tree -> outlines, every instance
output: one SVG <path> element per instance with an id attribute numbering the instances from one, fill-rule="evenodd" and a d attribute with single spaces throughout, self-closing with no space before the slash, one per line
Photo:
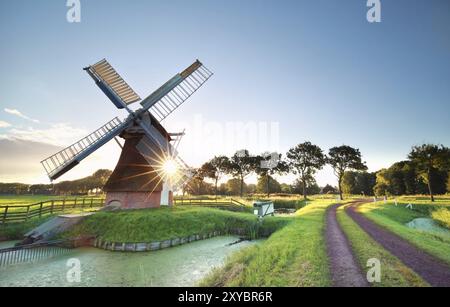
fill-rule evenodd
<path id="1" fill-rule="evenodd" d="M 293 193 L 292 186 L 286 183 L 281 183 L 280 186 L 281 189 L 281 193 L 286 194 L 291 194 Z"/>
<path id="2" fill-rule="evenodd" d="M 402 161 L 393 164 L 392 166 L 387 169 L 382 169 L 376 173 L 376 184 L 374 188 L 374 193 L 377 195 L 410 195 L 427 193 L 427 186 L 422 177 L 418 174 L 416 169 L 412 162 L 408 161 Z M 441 183 L 437 183 L 436 185 L 442 192 L 445 179 Z M 432 176 L 435 180 L 439 179 L 438 176 Z"/>
<path id="3" fill-rule="evenodd" d="M 315 179 L 312 176 L 307 179 L 306 184 L 306 189 L 307 195 L 310 195 L 319 194 L 321 190 L 317 183 Z M 297 178 L 294 182 L 292 186 L 292 189 L 295 194 L 301 194 L 303 193 L 303 189 L 305 185 L 302 179 L 301 178 Z"/>
<path id="4" fill-rule="evenodd" d="M 287 162 L 290 168 L 294 174 L 298 174 L 303 185 L 303 194 L 305 201 L 307 198 L 307 180 L 315 174 L 317 170 L 319 170 L 325 165 L 326 161 L 325 156 L 321 148 L 308 142 L 304 142 L 289 150 L 287 154 Z"/>
<path id="5" fill-rule="evenodd" d="M 228 166 L 227 164 L 227 173 L 240 180 L 240 196 L 242 197 L 244 193 L 245 178 L 253 172 L 255 171 L 257 159 L 249 154 L 248 150 L 244 150 L 236 152 L 231 158 Z"/>
<path id="6" fill-rule="evenodd" d="M 20 183 L 0 183 L 0 194 L 20 195 L 25 194 L 27 193 L 29 189 L 29 185 L 24 184 Z"/>
<path id="7" fill-rule="evenodd" d="M 247 184 L 245 187 L 246 193 L 249 194 L 255 194 L 256 192 L 256 185 L 254 184 Z"/>
<path id="8" fill-rule="evenodd" d="M 335 194 L 337 193 L 337 189 L 334 187 L 328 184 L 322 189 L 321 193 L 322 192 L 324 194 Z"/>
<path id="9" fill-rule="evenodd" d="M 354 172 L 348 171 L 344 173 L 342 180 L 342 190 L 344 194 L 354 194 L 358 194 L 361 192 L 357 192 L 355 193 L 356 181 L 356 172 Z"/>
<path id="10" fill-rule="evenodd" d="M 359 150 L 345 145 L 343 145 L 338 147 L 334 147 L 330 149 L 328 154 L 327 161 L 332 167 L 334 171 L 334 173 L 338 179 L 338 187 L 340 198 L 343 201 L 342 188 L 342 183 L 343 177 L 346 171 L 351 170 L 355 170 L 366 171 L 367 167 L 363 161 L 362 163 L 362 156 Z"/>
<path id="11" fill-rule="evenodd" d="M 212 189 L 212 185 L 204 181 L 204 177 L 202 173 L 198 170 L 193 177 L 188 180 L 185 184 L 183 188 L 183 194 L 188 193 L 192 195 L 206 195 L 211 193 Z"/>
<path id="12" fill-rule="evenodd" d="M 428 186 L 428 191 L 432 202 L 435 202 L 433 191 L 433 172 L 440 171 L 448 171 L 450 167 L 450 149 L 441 145 L 428 144 L 424 144 L 419 146 L 414 146 L 408 156 L 410 160 L 415 166 L 417 170 L 424 178 Z"/>
<path id="13" fill-rule="evenodd" d="M 376 184 L 374 187 L 374 193 L 376 196 L 387 195 L 389 191 L 389 182 L 387 176 L 388 169 L 382 169 L 376 173 Z"/>
<path id="14" fill-rule="evenodd" d="M 373 195 L 373 191 L 376 181 L 376 176 L 374 173 L 362 172 L 346 171 L 343 177 L 342 184 L 342 190 L 344 194 L 356 194 Z"/>
<path id="15" fill-rule="evenodd" d="M 88 185 L 90 190 L 102 190 L 112 173 L 112 171 L 107 169 L 98 169 L 91 177 L 90 179 L 88 176 L 87 180 L 89 181 Z"/>
<path id="16" fill-rule="evenodd" d="M 449 192 L 450 194 L 450 170 L 447 175 L 447 192 Z"/>
<path id="17" fill-rule="evenodd" d="M 36 185 L 31 185 L 29 188 L 29 192 L 33 195 L 50 195 L 52 192 L 52 185 L 50 184 L 34 184 Z"/>
<path id="18" fill-rule="evenodd" d="M 270 198 L 270 192 L 276 193 L 280 193 L 281 191 L 281 185 L 277 180 L 270 176 L 259 176 L 258 179 L 256 186 L 256 192 L 261 194 L 263 193 L 269 196 Z"/>
<path id="19" fill-rule="evenodd" d="M 233 179 L 229 179 L 225 184 L 226 194 L 229 195 L 238 195 L 244 191 L 245 191 L 246 187 L 245 182 L 243 187 L 242 185 L 242 181 L 241 180 L 236 178 L 231 178 Z"/>
<path id="20" fill-rule="evenodd" d="M 266 178 L 262 181 L 267 185 L 263 189 L 267 195 L 268 199 L 270 197 L 271 189 L 271 180 L 275 180 L 273 178 L 274 175 L 279 174 L 279 175 L 287 173 L 289 170 L 288 164 L 282 160 L 282 155 L 277 153 L 268 154 L 270 153 L 266 153 L 256 157 L 255 172 L 262 178 Z M 279 187 L 279 183 L 276 183 L 272 186 Z M 280 189 L 274 192 L 281 192 L 281 187 Z"/>
<path id="21" fill-rule="evenodd" d="M 228 157 L 224 156 L 217 156 L 201 166 L 200 171 L 206 178 L 214 179 L 215 193 L 216 199 L 218 194 L 218 182 L 227 172 L 230 168 L 230 161 Z"/>

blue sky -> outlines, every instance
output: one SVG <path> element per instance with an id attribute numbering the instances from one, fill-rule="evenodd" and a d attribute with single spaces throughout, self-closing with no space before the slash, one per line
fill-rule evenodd
<path id="1" fill-rule="evenodd" d="M 214 154 L 229 154 L 243 147 L 245 142 L 224 141 L 227 124 L 237 129 L 233 138 L 239 138 L 239 124 L 275 124 L 278 137 L 267 145 L 267 150 L 275 149 L 283 152 L 298 143 L 308 140 L 319 145 L 325 150 L 333 146 L 347 144 L 359 148 L 372 171 L 405 158 L 411 146 L 423 142 L 450 144 L 450 2 L 443 0 L 382 0 L 382 23 L 371 24 L 366 21 L 366 0 L 263 1 L 163 1 L 81 0 L 81 23 L 68 23 L 66 19 L 66 0 L 31 1 L 15 0 L 0 0 L 0 134 L 1 146 L 12 146 L 10 141 L 35 142 L 57 146 L 69 145 L 115 116 L 125 117 L 125 113 L 116 109 L 93 84 L 82 68 L 105 57 L 143 98 L 198 57 L 216 75 L 197 93 L 164 123 L 169 130 L 186 129 L 187 136 L 180 146 L 180 153 L 189 164 L 197 166 Z M 9 172 L 0 170 L 0 181 L 44 181 L 45 177 L 39 165 L 39 157 L 16 159 L 11 148 L 12 156 L 0 155 L 0 167 L 8 165 Z M 109 144 L 63 179 L 68 179 L 88 174 L 97 166 L 113 167 L 119 153 L 117 145 Z M 331 170 L 326 169 L 318 175 L 319 184 L 335 183 Z M 11 168 L 12 163 L 22 164 L 26 159 L 30 168 Z M 249 149 L 256 152 L 263 149 L 254 142 L 250 142 Z M 193 131 L 200 120 L 201 132 Z M 42 152 L 52 153 L 52 146 Z"/>

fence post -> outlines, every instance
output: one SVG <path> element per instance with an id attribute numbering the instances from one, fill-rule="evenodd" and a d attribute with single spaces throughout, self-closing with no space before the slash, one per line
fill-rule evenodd
<path id="1" fill-rule="evenodd" d="M 83 198 L 82 207 L 83 209 L 85 205 L 85 198 Z"/>
<path id="2" fill-rule="evenodd" d="M 62 207 L 62 211 L 66 210 L 65 209 L 65 204 L 66 200 L 64 197 Z"/>
<path id="3" fill-rule="evenodd" d="M 40 203 L 39 217 L 41 218 L 42 216 L 43 202 Z"/>
<path id="4" fill-rule="evenodd" d="M 94 197 L 91 197 L 90 208 L 94 207 L 93 206 L 93 203 Z"/>
<path id="5" fill-rule="evenodd" d="M 6 222 L 7 213 L 9 208 L 9 206 L 7 206 L 4 208 L 3 223 L 4 225 Z"/>
<path id="6" fill-rule="evenodd" d="M 25 221 L 26 220 L 27 222 L 29 218 L 30 206 L 32 205 L 28 205 L 27 208 L 27 212 Z"/>
<path id="7" fill-rule="evenodd" d="M 54 212 L 54 200 L 52 200 L 51 203 L 51 214 L 55 213 Z"/>
<path id="8" fill-rule="evenodd" d="M 74 208 L 76 208 L 77 202 L 77 198 L 75 198 L 74 203 L 73 209 Z"/>

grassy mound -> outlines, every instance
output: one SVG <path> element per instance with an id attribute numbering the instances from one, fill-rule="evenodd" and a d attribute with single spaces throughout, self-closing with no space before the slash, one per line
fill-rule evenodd
<path id="1" fill-rule="evenodd" d="M 247 237 L 255 238 L 267 236 L 286 225 L 290 219 L 273 217 L 267 217 L 261 224 L 254 215 L 246 213 L 239 213 L 209 208 L 182 206 L 184 207 L 108 212 L 100 212 L 85 219 L 72 230 L 63 234 L 63 237 L 75 237 L 81 235 L 97 236 L 103 240 L 114 242 L 126 242 L 133 243 L 158 241 L 189 236 L 195 234 L 204 234 L 216 231 L 227 233 L 235 233 L 236 228 L 242 230 Z"/>

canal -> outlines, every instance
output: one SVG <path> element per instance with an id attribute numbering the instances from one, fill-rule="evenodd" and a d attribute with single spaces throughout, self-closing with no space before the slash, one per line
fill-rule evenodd
<path id="1" fill-rule="evenodd" d="M 236 244 L 230 244 L 240 240 L 236 236 L 222 236 L 154 252 L 132 253 L 111 252 L 93 248 L 78 248 L 65 255 L 31 264 L 23 264 L 0 269 L 0 287 L 13 286 L 52 287 L 95 286 L 194 286 L 214 268 L 222 266 L 227 256 L 240 249 L 262 241 L 243 241 Z M 81 283 L 72 283 L 67 281 L 68 259 L 78 259 L 81 266 Z M 12 244 L 4 242 L 2 248 Z"/>

